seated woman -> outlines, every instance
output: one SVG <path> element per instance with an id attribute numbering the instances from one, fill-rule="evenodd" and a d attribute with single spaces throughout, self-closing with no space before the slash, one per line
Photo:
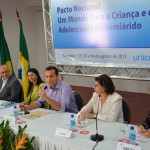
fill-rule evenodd
<path id="1" fill-rule="evenodd" d="M 27 105 L 32 104 L 37 100 L 38 100 L 39 97 L 38 90 L 43 88 L 45 84 L 42 80 L 38 72 L 35 68 L 30 68 L 32 69 L 29 69 L 27 73 L 29 81 L 29 86 L 27 94 L 27 98 L 24 100 Z"/>
<path id="2" fill-rule="evenodd" d="M 150 138 L 150 111 L 149 114 L 144 122 L 141 124 L 140 125 L 138 128 L 138 130 L 139 134 L 140 134 L 147 138 Z"/>
<path id="3" fill-rule="evenodd" d="M 113 83 L 111 79 L 108 75 L 104 74 L 97 77 L 95 79 L 95 85 L 94 89 L 95 91 L 92 97 L 85 107 L 84 106 L 78 114 L 78 123 L 79 121 L 79 124 L 82 119 L 82 117 L 86 117 L 90 119 L 96 118 L 96 114 L 98 114 L 97 117 L 99 120 L 111 122 L 123 122 L 123 118 L 122 103 L 122 98 L 119 94 L 115 92 L 115 88 Z"/>
<path id="4" fill-rule="evenodd" d="M 25 98 L 24 102 L 19 104 L 20 107 L 25 107 L 23 106 L 27 104 L 28 105 L 32 104 L 39 99 L 39 95 L 38 90 L 43 88 L 45 84 L 44 81 L 43 82 L 40 76 L 38 71 L 34 68 L 30 68 L 27 73 L 29 81 L 29 86 L 26 99 Z M 49 104 L 46 103 L 44 107 L 45 108 L 49 108 Z"/>

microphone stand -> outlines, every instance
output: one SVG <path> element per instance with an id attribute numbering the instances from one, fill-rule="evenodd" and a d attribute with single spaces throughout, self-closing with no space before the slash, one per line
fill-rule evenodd
<path id="1" fill-rule="evenodd" d="M 104 140 L 104 136 L 99 134 L 98 133 L 98 128 L 97 119 L 99 108 L 99 104 L 100 100 L 99 99 L 97 112 L 96 115 L 96 119 L 95 117 L 96 121 L 96 134 L 92 135 L 91 134 L 91 139 L 92 141 L 96 141 L 96 142 Z"/>

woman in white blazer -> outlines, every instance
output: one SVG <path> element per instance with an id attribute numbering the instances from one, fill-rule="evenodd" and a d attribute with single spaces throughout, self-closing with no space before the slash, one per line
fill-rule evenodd
<path id="1" fill-rule="evenodd" d="M 86 117 L 87 118 L 92 119 L 96 118 L 96 114 L 98 114 L 97 117 L 100 120 L 110 122 L 123 122 L 123 118 L 122 103 L 122 98 L 119 94 L 115 92 L 115 88 L 113 83 L 111 79 L 108 75 L 104 74 L 97 77 L 95 79 L 95 84 L 94 88 L 95 92 L 94 92 L 92 97 L 85 107 L 84 106 L 78 114 L 78 123 L 79 121 L 79 124 L 82 119 L 82 117 Z"/>

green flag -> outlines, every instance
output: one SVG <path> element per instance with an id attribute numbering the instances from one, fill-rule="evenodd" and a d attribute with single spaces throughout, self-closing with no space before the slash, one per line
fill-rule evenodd
<path id="1" fill-rule="evenodd" d="M 12 75 L 16 75 L 14 73 L 12 64 L 10 55 L 7 43 L 5 39 L 3 27 L 2 22 L 2 17 L 0 17 L 0 55 L 1 65 L 2 65 L 6 64 L 9 68 Z"/>
<path id="2" fill-rule="evenodd" d="M 28 87 L 29 83 L 27 75 L 27 71 L 29 70 L 30 66 L 28 52 L 27 46 L 23 30 L 22 25 L 21 19 L 20 21 L 19 19 L 20 29 L 20 46 L 19 61 L 18 76 L 18 78 L 22 80 L 22 85 L 24 93 L 24 98 L 26 98 L 27 94 Z"/>

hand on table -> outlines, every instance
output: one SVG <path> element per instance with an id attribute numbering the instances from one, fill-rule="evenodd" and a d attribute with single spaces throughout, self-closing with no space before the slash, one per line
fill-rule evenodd
<path id="1" fill-rule="evenodd" d="M 138 133 L 142 135 L 147 138 L 150 138 L 150 129 L 148 130 L 146 130 L 141 124 L 138 128 Z"/>
<path id="2" fill-rule="evenodd" d="M 78 123 L 80 124 L 83 119 L 84 121 L 84 117 L 85 118 L 93 119 L 94 117 L 95 116 L 91 113 L 89 113 L 85 111 L 81 111 L 79 116 L 78 119 Z"/>

